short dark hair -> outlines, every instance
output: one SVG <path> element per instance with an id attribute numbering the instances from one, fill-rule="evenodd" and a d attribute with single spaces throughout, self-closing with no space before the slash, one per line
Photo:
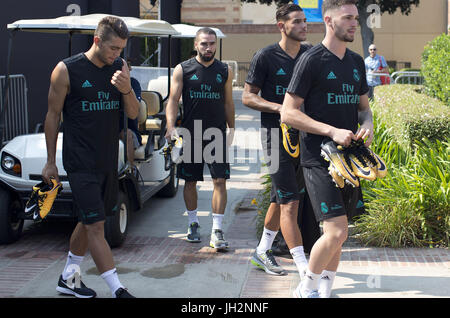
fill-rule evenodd
<path id="1" fill-rule="evenodd" d="M 201 27 L 196 33 L 195 41 L 196 40 L 197 40 L 199 35 L 201 34 L 205 34 L 214 35 L 216 38 L 217 40 L 217 35 L 215 31 L 211 28 L 207 27 Z"/>
<path id="2" fill-rule="evenodd" d="M 322 7 L 322 16 L 325 16 L 325 13 L 329 10 L 333 10 L 338 8 L 344 5 L 357 5 L 358 1 L 359 0 L 323 0 Z"/>
<path id="3" fill-rule="evenodd" d="M 124 21 L 117 17 L 111 16 L 107 16 L 102 19 L 99 23 L 95 32 L 94 35 L 99 37 L 103 41 L 108 41 L 114 36 L 118 37 L 122 39 L 128 39 L 130 35 L 127 27 Z"/>
<path id="4" fill-rule="evenodd" d="M 299 5 L 291 3 L 284 5 L 277 9 L 276 14 L 276 21 L 284 21 L 288 20 L 288 15 L 292 12 L 299 11 L 303 11 L 303 10 Z"/>

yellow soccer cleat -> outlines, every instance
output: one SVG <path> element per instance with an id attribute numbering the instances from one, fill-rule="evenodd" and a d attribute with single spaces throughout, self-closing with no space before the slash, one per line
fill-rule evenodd
<path id="1" fill-rule="evenodd" d="M 38 208 L 38 193 L 40 189 L 46 185 L 44 181 L 40 183 L 33 186 L 32 191 L 30 197 L 25 206 L 25 207 L 24 211 L 26 215 L 33 215 L 33 214 Z"/>
<path id="2" fill-rule="evenodd" d="M 289 126 L 284 123 L 281 123 L 280 126 L 282 131 L 283 137 L 282 135 L 284 149 L 285 149 L 288 154 L 294 158 L 298 157 L 300 152 L 299 137 L 299 131 L 296 129 Z"/>
<path id="3" fill-rule="evenodd" d="M 357 148 L 350 152 L 349 157 L 351 163 L 352 169 L 355 175 L 361 178 L 364 178 L 371 181 L 375 180 L 377 176 L 375 167 L 371 167 L 369 164 L 362 156 L 359 148 Z"/>
<path id="4" fill-rule="evenodd" d="M 376 154 L 369 148 L 365 146 L 363 140 L 359 140 L 355 141 L 352 141 L 352 147 L 356 147 L 356 153 L 365 160 L 366 164 L 372 168 L 376 177 L 380 178 L 384 178 L 387 174 L 387 168 L 385 162 Z"/>
<path id="5" fill-rule="evenodd" d="M 50 179 L 53 185 L 52 187 L 47 184 L 40 188 L 38 192 L 38 209 L 34 211 L 33 220 L 38 221 L 44 219 L 50 212 L 54 202 L 57 196 L 62 189 L 62 184 L 55 181 L 55 179 Z"/>
<path id="6" fill-rule="evenodd" d="M 345 180 L 344 179 L 334 168 L 332 164 L 330 164 L 329 169 L 328 167 L 329 173 L 332 177 L 333 181 L 339 189 L 340 188 L 344 188 L 345 184 Z"/>
<path id="7" fill-rule="evenodd" d="M 343 177 L 345 182 L 350 183 L 352 186 L 357 187 L 359 186 L 359 181 L 358 177 L 354 173 L 351 164 L 351 162 L 346 149 L 341 146 L 338 147 L 334 141 L 331 140 L 321 145 L 321 154 L 325 160 L 329 161 L 335 171 L 339 173 Z"/>
<path id="8" fill-rule="evenodd" d="M 369 148 L 366 148 L 367 150 L 375 160 L 376 162 L 376 176 L 379 178 L 384 178 L 387 174 L 387 167 L 384 161 L 376 154 Z"/>

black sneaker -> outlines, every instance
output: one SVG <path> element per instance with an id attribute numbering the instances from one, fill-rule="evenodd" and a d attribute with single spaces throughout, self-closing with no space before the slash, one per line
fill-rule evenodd
<path id="1" fill-rule="evenodd" d="M 129 293 L 126 288 L 119 288 L 115 293 L 115 298 L 136 298 Z"/>
<path id="2" fill-rule="evenodd" d="M 60 293 L 68 295 L 72 295 L 78 298 L 92 298 L 96 297 L 96 292 L 93 290 L 89 288 L 80 280 L 80 288 L 76 288 L 76 282 L 73 282 L 73 286 L 71 286 L 67 282 L 67 280 L 63 280 L 62 275 L 60 275 L 57 288 L 55 289 Z"/>

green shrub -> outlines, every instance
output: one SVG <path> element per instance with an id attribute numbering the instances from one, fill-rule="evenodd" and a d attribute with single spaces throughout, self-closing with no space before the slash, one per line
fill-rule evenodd
<path id="1" fill-rule="evenodd" d="M 450 108 L 437 99 L 433 98 L 421 93 L 421 86 L 413 85 L 384 85 L 375 87 L 375 96 L 374 101 L 371 106 L 373 110 L 390 131 L 392 138 L 398 142 L 404 148 L 412 146 L 415 141 L 419 141 L 425 138 L 432 140 L 438 139 L 443 140 L 450 135 Z"/>
<path id="2" fill-rule="evenodd" d="M 446 105 L 450 105 L 450 35 L 442 34 L 425 46 L 422 56 L 422 72 L 425 82 L 426 91 L 429 95 L 437 98 L 444 102 Z"/>
<path id="3" fill-rule="evenodd" d="M 378 179 L 374 182 L 362 182 L 367 214 L 360 216 L 354 224 L 359 238 L 362 242 L 369 245 L 394 247 L 436 245 L 443 246 L 448 246 L 449 242 L 450 220 L 450 138 L 445 142 L 436 141 L 432 143 L 426 139 L 421 142 L 415 142 L 415 151 L 407 154 L 407 159 L 404 164 L 396 165 L 388 165 L 388 176 L 383 179 Z"/>

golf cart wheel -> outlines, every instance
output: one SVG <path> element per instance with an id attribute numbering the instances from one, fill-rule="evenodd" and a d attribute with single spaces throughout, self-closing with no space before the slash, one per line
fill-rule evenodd
<path id="1" fill-rule="evenodd" d="M 24 221 L 23 219 L 19 219 L 17 216 L 20 211 L 22 206 L 18 198 L 14 199 L 11 193 L 3 189 L 0 189 L 0 244 L 11 243 L 16 242 L 20 237 L 22 232 Z"/>
<path id="2" fill-rule="evenodd" d="M 125 240 L 128 230 L 129 223 L 130 219 L 130 205 L 127 197 L 125 193 L 119 190 L 117 205 L 117 209 L 114 213 L 114 215 L 108 216 L 106 217 L 105 226 L 105 237 L 111 248 L 120 246 Z"/>
<path id="3" fill-rule="evenodd" d="M 173 197 L 176 195 L 178 188 L 179 182 L 179 178 L 177 177 L 176 170 L 176 165 L 173 165 L 170 172 L 170 178 L 169 183 L 165 186 L 158 192 L 158 196 L 163 197 Z"/>

